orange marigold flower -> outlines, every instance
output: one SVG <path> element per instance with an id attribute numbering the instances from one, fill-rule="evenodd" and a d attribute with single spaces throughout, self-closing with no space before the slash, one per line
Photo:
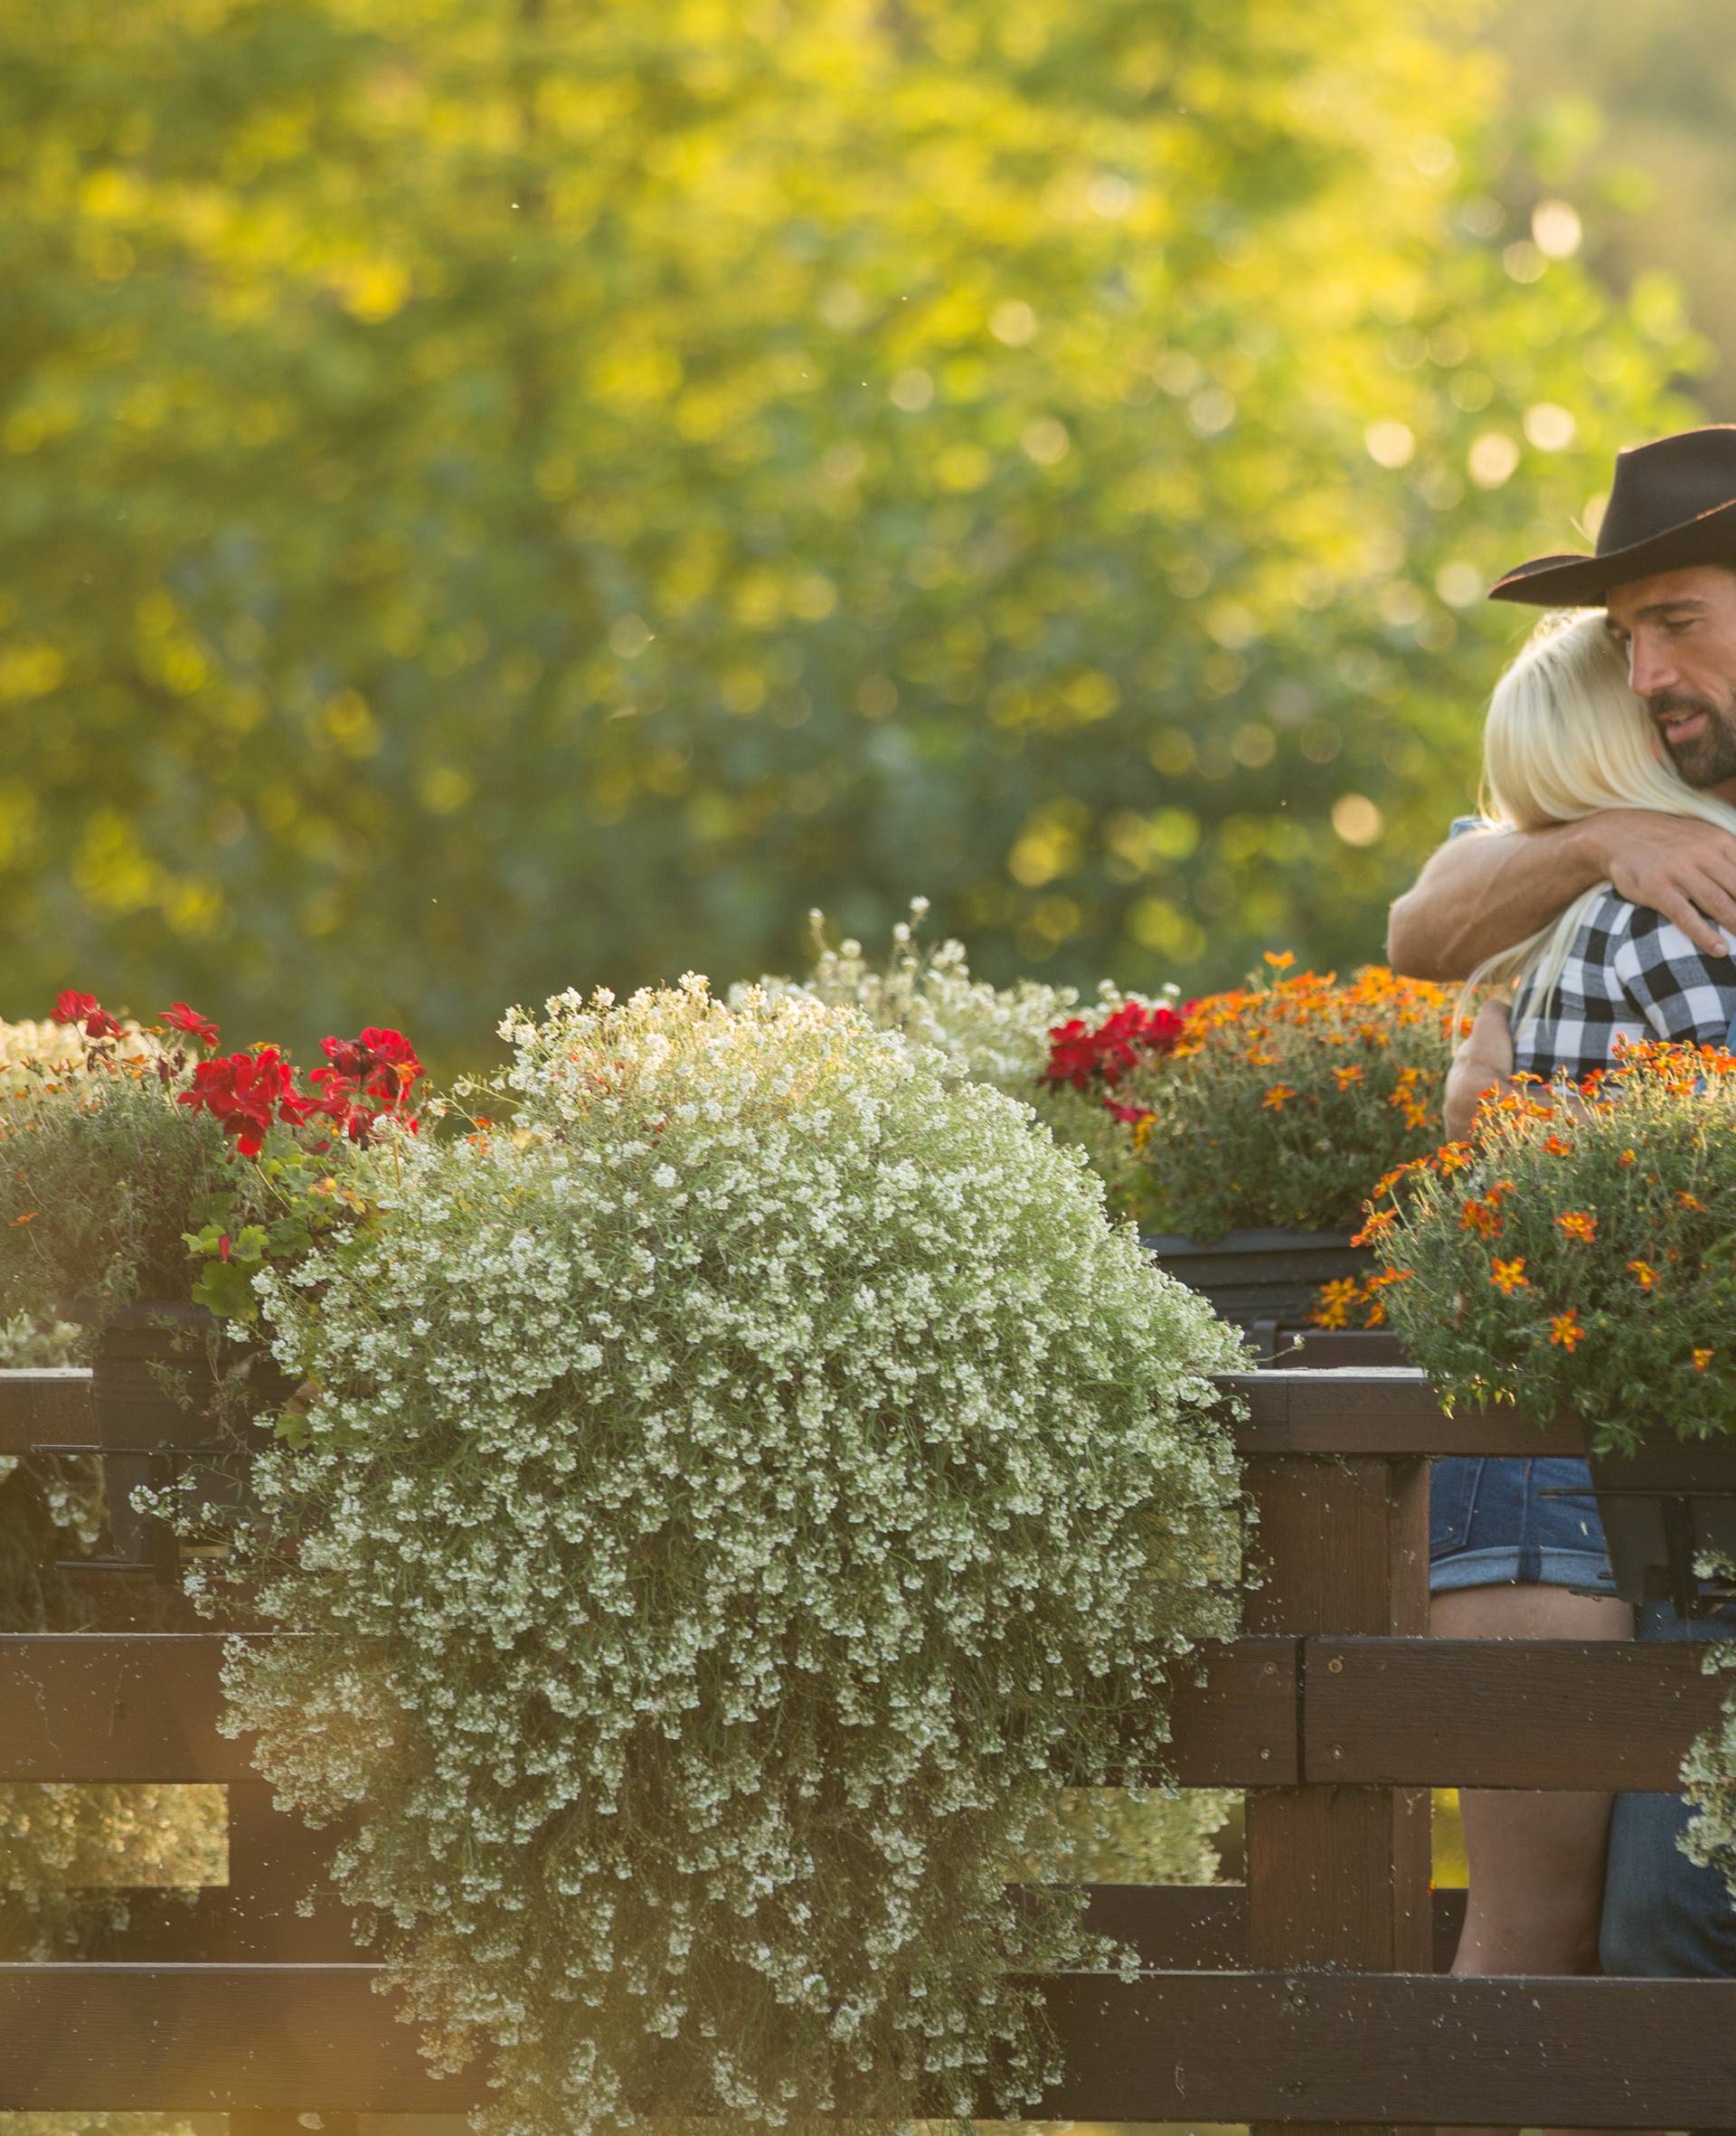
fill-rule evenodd
<path id="1" fill-rule="evenodd" d="M 1312 1324 L 1324 1329 L 1339 1329 L 1346 1327 L 1350 1308 L 1358 1301 L 1362 1287 L 1354 1277 L 1332 1280 L 1322 1287 L 1317 1305 L 1310 1317 Z"/>
<path id="2" fill-rule="evenodd" d="M 1595 1213 L 1584 1211 L 1567 1211 L 1555 1219 L 1558 1227 L 1567 1235 L 1589 1243 L 1594 1242 L 1597 1236 L 1598 1220 Z"/>
<path id="3" fill-rule="evenodd" d="M 1495 1260 L 1489 1281 L 1491 1285 L 1500 1290 L 1505 1296 L 1511 1296 L 1517 1288 L 1528 1287 L 1528 1280 L 1524 1272 L 1525 1264 L 1524 1258 L 1521 1256 L 1508 1261 Z"/>
<path id="4" fill-rule="evenodd" d="M 1459 1141 L 1444 1145 L 1436 1152 L 1435 1162 L 1438 1168 L 1443 1175 L 1449 1175 L 1469 1166 L 1473 1160 L 1472 1146 L 1467 1142 Z"/>
<path id="5" fill-rule="evenodd" d="M 1692 1353 L 1693 1363 L 1695 1372 L 1703 1372 L 1715 1355 L 1715 1350 L 1709 1347 L 1695 1347 Z"/>
<path id="6" fill-rule="evenodd" d="M 1579 1321 L 1576 1309 L 1569 1309 L 1565 1313 L 1552 1316 L 1551 1344 L 1562 1346 L 1571 1354 L 1580 1341 L 1584 1339 L 1587 1331 Z"/>
<path id="7" fill-rule="evenodd" d="M 1353 1064 L 1345 1066 L 1335 1067 L 1332 1072 L 1338 1090 L 1342 1092 L 1363 1079 L 1363 1070 L 1361 1064 Z"/>
<path id="8" fill-rule="evenodd" d="M 1499 1236 L 1504 1227 L 1498 1205 L 1488 1201 L 1472 1199 L 1463 1205 L 1460 1229 L 1474 1231 L 1486 1239 Z"/>
<path id="9" fill-rule="evenodd" d="M 1677 1189 L 1674 1197 L 1679 1206 L 1684 1209 L 1705 1213 L 1706 1205 L 1696 1196 L 1685 1190 Z"/>
<path id="10" fill-rule="evenodd" d="M 1572 1144 L 1557 1134 L 1552 1133 L 1545 1140 L 1543 1146 L 1547 1153 L 1559 1156 L 1564 1156 L 1572 1153 Z"/>
<path id="11" fill-rule="evenodd" d="M 1399 1213 L 1394 1207 L 1370 1213 L 1362 1229 L 1354 1235 L 1350 1243 L 1354 1247 L 1372 1244 L 1395 1225 L 1399 1219 Z"/>
<path id="12" fill-rule="evenodd" d="M 1281 1111 L 1286 1103 L 1297 1094 L 1294 1086 L 1279 1083 L 1269 1088 L 1263 1098 L 1261 1109 Z"/>
<path id="13" fill-rule="evenodd" d="M 1270 967 L 1277 970 L 1288 969 L 1295 961 L 1294 952 L 1287 951 L 1281 952 L 1264 952 L 1264 961 Z"/>
<path id="14" fill-rule="evenodd" d="M 1632 1273 L 1642 1290 L 1649 1290 L 1656 1287 L 1659 1280 L 1656 1271 L 1651 1264 L 1642 1260 L 1635 1259 L 1626 1264 L 1628 1271 Z"/>
<path id="15" fill-rule="evenodd" d="M 1630 1148 L 1623 1150 L 1618 1159 L 1618 1164 L 1623 1167 L 1629 1167 L 1637 1162 L 1636 1152 Z"/>

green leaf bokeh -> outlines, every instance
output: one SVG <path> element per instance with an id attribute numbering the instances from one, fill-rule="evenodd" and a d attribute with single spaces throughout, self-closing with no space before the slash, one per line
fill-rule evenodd
<path id="1" fill-rule="evenodd" d="M 1701 361 L 1670 285 L 1650 277 L 1622 297 L 1531 238 L 1534 180 L 1464 9 L 1348 0 L 0 0 L 0 882 L 6 913 L 0 1008 L 40 1014 L 66 983 L 149 1013 L 178 997 L 221 1017 L 234 1042 L 398 1022 L 444 1067 L 484 1054 L 498 1008 L 560 988 L 790 968 L 812 904 L 873 937 L 921 890 L 986 976 L 1219 983 L 1279 941 L 1322 964 L 1378 953 L 1384 905 L 1472 792 L 1478 710 L 1520 617 L 1479 604 L 1489 577 L 1534 550 L 1575 545 L 1618 444 L 1694 417 L 1671 386 Z"/>

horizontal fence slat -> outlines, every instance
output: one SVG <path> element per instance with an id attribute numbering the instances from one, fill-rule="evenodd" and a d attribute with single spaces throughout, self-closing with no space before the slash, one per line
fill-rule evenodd
<path id="1" fill-rule="evenodd" d="M 229 1740 L 216 1733 L 221 1706 L 219 1659 L 225 1635 L 218 1633 L 115 1634 L 0 1634 L 0 1780 L 209 1782 L 253 1781 L 250 1736 Z M 1270 1638 L 1208 1644 L 1198 1651 L 1204 1679 L 1196 1685 L 1187 1663 L 1176 1681 L 1170 1761 L 1166 1768 L 1185 1785 L 1290 1784 L 1299 1779 L 1295 1640 Z"/>
<path id="2" fill-rule="evenodd" d="M 1137 2122 L 1269 2122 L 1692 2128 L 1736 2122 L 1736 1982 L 1206 1971 L 1146 1974 L 1134 1982 L 1071 1975 L 1045 1990 L 1069 2073 L 1034 2110 L 1044 2118 Z M 0 2111 L 459 2112 L 486 2093 L 481 2067 L 437 2080 L 415 2053 L 416 2027 L 398 2022 L 371 1966 L 0 1966 Z"/>
<path id="3" fill-rule="evenodd" d="M 216 1733 L 220 1699 L 218 1667 L 223 1635 L 215 1633 L 0 1634 L 0 1780 L 191 1782 L 255 1779 L 248 1737 L 228 1740 Z"/>
<path id="4" fill-rule="evenodd" d="M 1297 1708 L 1299 1641 L 1272 1637 L 1207 1643 L 1199 1649 L 1204 1678 L 1198 1685 L 1184 1678 L 1176 1683 L 1171 1717 L 1174 1776 L 1181 1784 L 1204 1786 L 1289 1785 L 1300 1782 L 1300 1744 Z"/>
<path id="5" fill-rule="evenodd" d="M 1046 1998 L 1067 2056 L 1068 2076 L 1035 2110 L 1040 2116 L 1130 2122 L 1294 2122 L 1354 2124 L 1697 2128 L 1736 2123 L 1736 1981 L 1203 1972 L 1146 1975 L 1127 1987 L 1076 1976 L 1052 1985 Z"/>
<path id="6" fill-rule="evenodd" d="M 1582 1425 L 1564 1417 L 1544 1425 L 1522 1422 L 1505 1410 L 1446 1416 L 1426 1380 L 1414 1367 L 1354 1367 L 1326 1369 L 1276 1368 L 1218 1375 L 1217 1385 L 1247 1404 L 1250 1415 L 1234 1428 L 1237 1445 L 1244 1454 L 1394 1455 L 1404 1456 L 1581 1454 L 1584 1447 Z"/>
<path id="7" fill-rule="evenodd" d="M 1306 1782 L 1530 1789 L 1675 1791 L 1683 1756 L 1700 1730 L 1716 1719 L 1732 1680 L 1703 1674 L 1703 1646 L 1689 1642 L 1466 1640 L 1370 1638 L 1316 1638 L 1306 1642 Z"/>
<path id="8" fill-rule="evenodd" d="M 331 1962 L 373 1961 L 378 1953 L 352 1941 L 348 1914 L 333 1895 L 325 1896 L 311 1920 L 263 1903 L 257 1894 L 213 1885 L 184 1897 L 153 1887 L 118 1887 L 128 1906 L 128 1925 L 108 1933 L 90 1956 L 113 1961 L 171 1963 Z M 1231 1884 L 1203 1886 L 1097 1885 L 1089 1886 L 1089 1928 L 1130 1945 L 1146 1968 L 1170 1971 L 1231 1970 L 1247 1965 L 1248 1909 L 1245 1886 Z M 1449 1968 L 1466 1911 L 1464 1889 L 1442 1888 L 1433 1894 L 1435 1963 L 1443 1971 Z M 16 1960 L 24 1953 L 0 1951 L 0 1958 Z"/>
<path id="9" fill-rule="evenodd" d="M 94 1435 L 90 1370 L 80 1368 L 52 1368 L 36 1370 L 0 1369 L 0 1454 L 19 1455 L 39 1441 L 90 1442 Z"/>

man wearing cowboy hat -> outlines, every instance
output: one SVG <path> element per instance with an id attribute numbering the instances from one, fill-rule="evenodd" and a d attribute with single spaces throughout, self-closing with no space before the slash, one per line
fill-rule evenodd
<path id="1" fill-rule="evenodd" d="M 1736 802 L 1736 426 L 1709 426 L 1622 451 L 1594 555 L 1552 555 L 1520 566 L 1496 582 L 1490 598 L 1551 608 L 1604 606 L 1609 629 L 1627 654 L 1630 685 L 1650 712 L 1664 751 L 1685 783 Z M 1463 978 L 1485 958 L 1549 925 L 1581 892 L 1608 880 L 1621 896 L 1665 914 L 1709 954 L 1729 953 L 1721 926 L 1736 932 L 1736 837 L 1708 823 L 1640 810 L 1614 810 L 1533 833 L 1480 828 L 1443 846 L 1392 912 L 1388 956 L 1396 969 L 1421 978 Z M 1690 1812 L 1674 1794 L 1619 1794 L 1611 1823 L 1600 1950 L 1606 1972 L 1634 1975 L 1736 1974 L 1736 1919 L 1721 1874 L 1690 1864 L 1675 1845 Z M 1462 1135 L 1480 1093 L 1511 1073 L 1514 1054 L 1504 1006 L 1486 1007 L 1455 1063 L 1448 1091 L 1448 1130 Z M 1638 1636 L 1669 1640 L 1730 1632 L 1730 1611 L 1687 1624 L 1666 1604 L 1649 1604 L 1639 1613 Z"/>
<path id="2" fill-rule="evenodd" d="M 1621 452 L 1595 555 L 1553 555 L 1522 565 L 1498 581 L 1489 598 L 1545 607 L 1606 606 L 1610 628 L 1628 653 L 1630 685 L 1650 709 L 1666 753 L 1686 782 L 1736 800 L 1736 426 L 1722 424 L 1682 433 Z M 1535 832 L 1490 831 L 1452 840 L 1430 859 L 1415 886 L 1392 908 L 1387 950 L 1393 968 L 1420 978 L 1462 978 L 1486 957 L 1547 925 L 1582 892 L 1607 879 L 1620 895 L 1666 915 L 1708 954 L 1726 954 L 1721 926 L 1736 931 L 1736 837 L 1710 824 L 1640 810 L 1615 810 Z"/>

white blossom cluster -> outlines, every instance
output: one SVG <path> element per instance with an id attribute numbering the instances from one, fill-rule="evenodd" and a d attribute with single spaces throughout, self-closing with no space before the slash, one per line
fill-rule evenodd
<path id="1" fill-rule="evenodd" d="M 229 1650 L 229 1731 L 258 1730 L 259 1770 L 314 1823 L 356 1816 L 332 1869 L 439 2068 L 493 2056 L 485 2136 L 575 2136 L 647 2112 L 725 2114 L 771 2127 L 838 2107 L 883 2119 L 1020 2110 L 1055 2072 L 1029 1973 L 1128 1959 L 1081 1932 L 1075 1895 L 1005 1889 L 1077 1857 L 1056 1781 L 1115 1786 L 1162 1763 L 1171 1686 L 1194 1641 L 1231 1630 L 1238 1542 L 1236 1458 L 1208 1375 L 1238 1363 L 1237 1339 L 1106 1218 L 1101 1184 L 1022 1108 L 846 1008 L 745 988 L 726 1007 L 691 974 L 677 989 L 556 998 L 501 1025 L 516 1058 L 495 1086 L 464 1092 L 487 1121 L 467 1139 L 402 1144 L 377 1178 L 382 1224 L 259 1284 L 282 1362 L 318 1381 L 305 1444 L 262 1456 L 256 1483 L 286 1545 L 201 1570 L 205 1608 L 235 1579 L 290 1636 Z"/>
<path id="2" fill-rule="evenodd" d="M 1095 1025 L 1129 1001 L 1155 1007 L 1154 997 L 1126 993 L 1104 978 L 1089 1000 L 1071 986 L 1054 987 L 1026 978 L 1001 989 L 971 977 L 966 945 L 953 938 L 928 947 L 920 939 L 930 902 L 919 896 L 911 900 L 910 921 L 897 922 L 883 966 L 869 962 L 860 941 L 847 937 L 835 949 L 827 942 L 825 915 L 816 909 L 809 914 L 814 964 L 806 978 L 763 978 L 757 988 L 773 999 L 798 994 L 834 1007 L 855 1007 L 874 1024 L 920 1047 L 937 1047 L 960 1073 L 1032 1106 L 1059 1140 L 1082 1148 L 1108 1188 L 1117 1214 L 1138 1210 L 1148 1178 L 1145 1161 L 1127 1132 L 1105 1109 L 1099 1093 L 1043 1083 L 1052 1029 L 1078 1016 Z M 729 989 L 731 1003 L 744 999 L 749 989 L 741 984 Z M 1166 984 L 1160 997 L 1173 997 L 1179 989 Z"/>
<path id="3" fill-rule="evenodd" d="M 1145 997 L 1126 995 L 1105 979 L 1087 1004 L 1073 987 L 1053 987 L 1026 978 L 1002 989 L 971 977 L 965 944 L 950 938 L 927 948 L 918 939 L 930 903 L 920 896 L 910 901 L 910 920 L 894 924 L 892 950 L 882 969 L 868 962 L 860 941 L 846 938 L 835 949 L 826 940 L 825 915 L 816 909 L 808 915 L 815 959 L 807 979 L 763 978 L 758 988 L 772 998 L 799 992 L 831 1006 L 854 1006 L 879 1027 L 899 1032 L 917 1044 L 938 1046 L 966 1075 L 1029 1101 L 1049 1058 L 1051 1030 L 1077 1015 L 1100 1020 L 1132 998 L 1150 1007 Z M 739 986 L 729 990 L 731 1003 L 745 999 L 750 989 Z"/>

